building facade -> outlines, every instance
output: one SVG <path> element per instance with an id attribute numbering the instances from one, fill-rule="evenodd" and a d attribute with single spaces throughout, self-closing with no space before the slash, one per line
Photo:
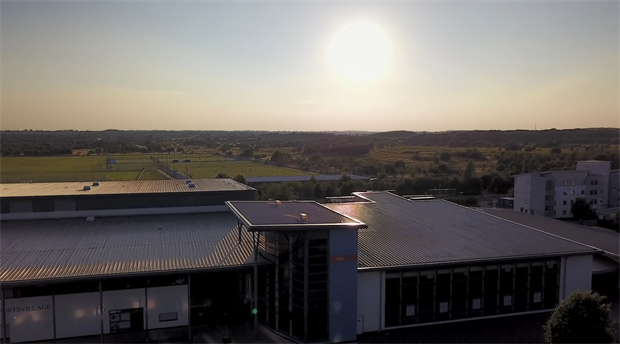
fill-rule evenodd
<path id="1" fill-rule="evenodd" d="M 571 207 L 577 198 L 584 198 L 593 210 L 610 208 L 618 204 L 619 195 L 618 184 L 618 170 L 610 170 L 611 163 L 606 161 L 578 161 L 575 170 L 559 171 L 551 171 L 539 173 L 531 173 L 516 175 L 514 185 L 514 201 L 513 211 L 557 218 L 572 218 Z"/>
<path id="2" fill-rule="evenodd" d="M 149 187 L 129 194 L 147 198 L 156 189 L 167 195 L 168 201 L 157 200 L 156 211 L 125 200 L 126 208 L 85 212 L 32 211 L 34 219 L 5 219 L 7 215 L 30 212 L 4 212 L 0 255 L 1 309 L 0 335 L 5 343 L 51 340 L 87 336 L 100 336 L 102 342 L 118 340 L 113 336 L 126 333 L 148 333 L 165 328 L 186 329 L 190 339 L 194 325 L 260 322 L 282 336 L 301 342 L 354 342 L 360 333 L 397 328 L 535 312 L 548 312 L 575 289 L 590 290 L 594 257 L 603 251 L 442 200 L 411 200 L 386 192 L 356 193 L 352 202 L 321 204 L 314 202 L 248 201 L 250 188 L 224 182 L 195 181 L 204 192 L 189 205 L 181 200 L 194 190 L 183 188 L 184 181 L 170 181 L 167 186 L 139 185 Z M 2 202 L 37 201 L 37 197 L 49 197 L 55 205 L 53 192 L 43 192 L 45 185 L 38 185 L 36 192 L 17 190 Z M 99 191 L 105 197 L 122 185 Z M 223 191 L 230 199 L 221 205 Z"/>

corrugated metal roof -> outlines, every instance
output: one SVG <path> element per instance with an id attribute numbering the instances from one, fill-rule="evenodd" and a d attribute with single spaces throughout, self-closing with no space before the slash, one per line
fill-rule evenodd
<path id="1" fill-rule="evenodd" d="M 373 268 L 408 265 L 438 264 L 456 262 L 495 259 L 504 259 L 514 257 L 560 255 L 579 253 L 590 254 L 600 252 L 595 249 L 491 216 L 478 211 L 441 200 L 410 201 L 386 192 L 357 193 L 375 202 L 339 204 L 325 204 L 330 208 L 364 222 L 369 228 L 358 230 L 358 263 L 360 268 Z"/>
<path id="2" fill-rule="evenodd" d="M 311 180 L 313 176 L 307 175 L 309 176 L 281 176 L 259 177 L 247 177 L 246 180 L 249 183 L 287 182 L 303 182 Z M 340 180 L 343 175 L 314 175 L 315 180 L 319 181 L 323 181 Z M 354 180 L 368 180 L 370 177 L 366 177 L 352 174 L 349 177 Z"/>
<path id="3" fill-rule="evenodd" d="M 92 186 L 92 183 L 82 182 L 35 183 L 0 184 L 0 197 L 21 197 L 44 196 L 72 196 L 95 195 L 136 194 L 165 193 L 194 192 L 231 191 L 256 190 L 255 189 L 230 179 L 191 179 L 196 187 L 189 187 L 185 180 L 161 180 L 139 181 L 105 181 L 99 182 L 99 186 Z M 83 190 L 86 185 L 90 186 L 90 190 Z"/>
<path id="4" fill-rule="evenodd" d="M 616 255 L 620 255 L 620 234 L 609 230 L 596 229 L 586 226 L 537 215 L 533 215 L 507 209 L 498 209 L 484 208 L 484 212 L 501 218 L 544 231 L 551 234 L 556 235 L 588 245 L 592 246 Z"/>
<path id="5" fill-rule="evenodd" d="M 253 250 L 251 236 L 246 230 L 242 229 L 242 242 L 238 243 L 237 219 L 230 213 L 205 213 L 199 214 L 95 218 L 95 222 L 87 222 L 83 219 L 44 220 L 34 221 L 11 221 L 2 223 L 0 259 L 0 282 L 15 282 L 136 273 L 156 272 L 170 270 L 198 269 L 251 264 Z"/>

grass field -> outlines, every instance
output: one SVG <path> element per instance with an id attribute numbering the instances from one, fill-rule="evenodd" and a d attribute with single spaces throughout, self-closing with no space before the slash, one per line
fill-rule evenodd
<path id="1" fill-rule="evenodd" d="M 112 156 L 116 163 L 107 168 L 106 163 L 107 156 L 67 156 L 45 157 L 0 157 L 0 182 L 6 183 L 17 182 L 51 182 L 74 181 L 111 180 L 137 180 L 143 168 L 147 169 L 140 180 L 160 180 L 168 178 L 157 171 L 159 165 L 150 158 L 160 158 L 163 165 L 181 172 L 190 174 L 195 178 L 213 178 L 219 173 L 225 173 L 232 177 L 240 174 L 245 177 L 268 176 L 311 175 L 316 173 L 307 172 L 295 169 L 269 165 L 258 162 L 228 160 L 219 155 L 206 154 L 151 154 L 139 154 L 117 155 Z M 191 159 L 190 163 L 173 163 L 173 158 L 182 161 L 187 158 Z"/>
<path id="2" fill-rule="evenodd" d="M 163 180 L 168 179 L 168 178 L 159 172 L 155 170 L 146 170 L 140 179 L 141 180 Z"/>

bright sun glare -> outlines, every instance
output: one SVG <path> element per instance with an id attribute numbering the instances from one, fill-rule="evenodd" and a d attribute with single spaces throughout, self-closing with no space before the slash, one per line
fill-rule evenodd
<path id="1" fill-rule="evenodd" d="M 373 24 L 365 22 L 361 22 L 347 26 L 339 32 L 332 42 L 330 48 L 330 59 L 333 67 L 348 79 L 355 82 L 362 82 L 374 79 L 382 75 L 386 69 L 391 50 L 390 44 L 387 38 L 381 29 L 377 26 Z"/>

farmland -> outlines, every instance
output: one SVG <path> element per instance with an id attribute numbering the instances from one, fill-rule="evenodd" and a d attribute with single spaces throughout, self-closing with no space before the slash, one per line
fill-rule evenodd
<path id="1" fill-rule="evenodd" d="M 315 174 L 291 168 L 275 166 L 251 161 L 241 161 L 226 158 L 212 154 L 185 154 L 181 155 L 165 154 L 128 154 L 124 155 L 114 155 L 110 157 L 115 163 L 106 165 L 107 156 L 76 156 L 36 157 L 0 157 L 0 179 L 1 183 L 22 182 L 51 182 L 74 181 L 109 180 L 137 180 L 144 169 L 141 180 L 160 180 L 169 178 L 158 171 L 160 165 L 151 158 L 159 158 L 162 166 L 168 167 L 196 178 L 213 178 L 222 173 L 233 177 L 240 174 L 246 177 L 263 176 L 308 175 Z M 190 163 L 183 163 L 183 159 L 189 159 Z M 175 164 L 174 159 L 180 161 Z"/>

